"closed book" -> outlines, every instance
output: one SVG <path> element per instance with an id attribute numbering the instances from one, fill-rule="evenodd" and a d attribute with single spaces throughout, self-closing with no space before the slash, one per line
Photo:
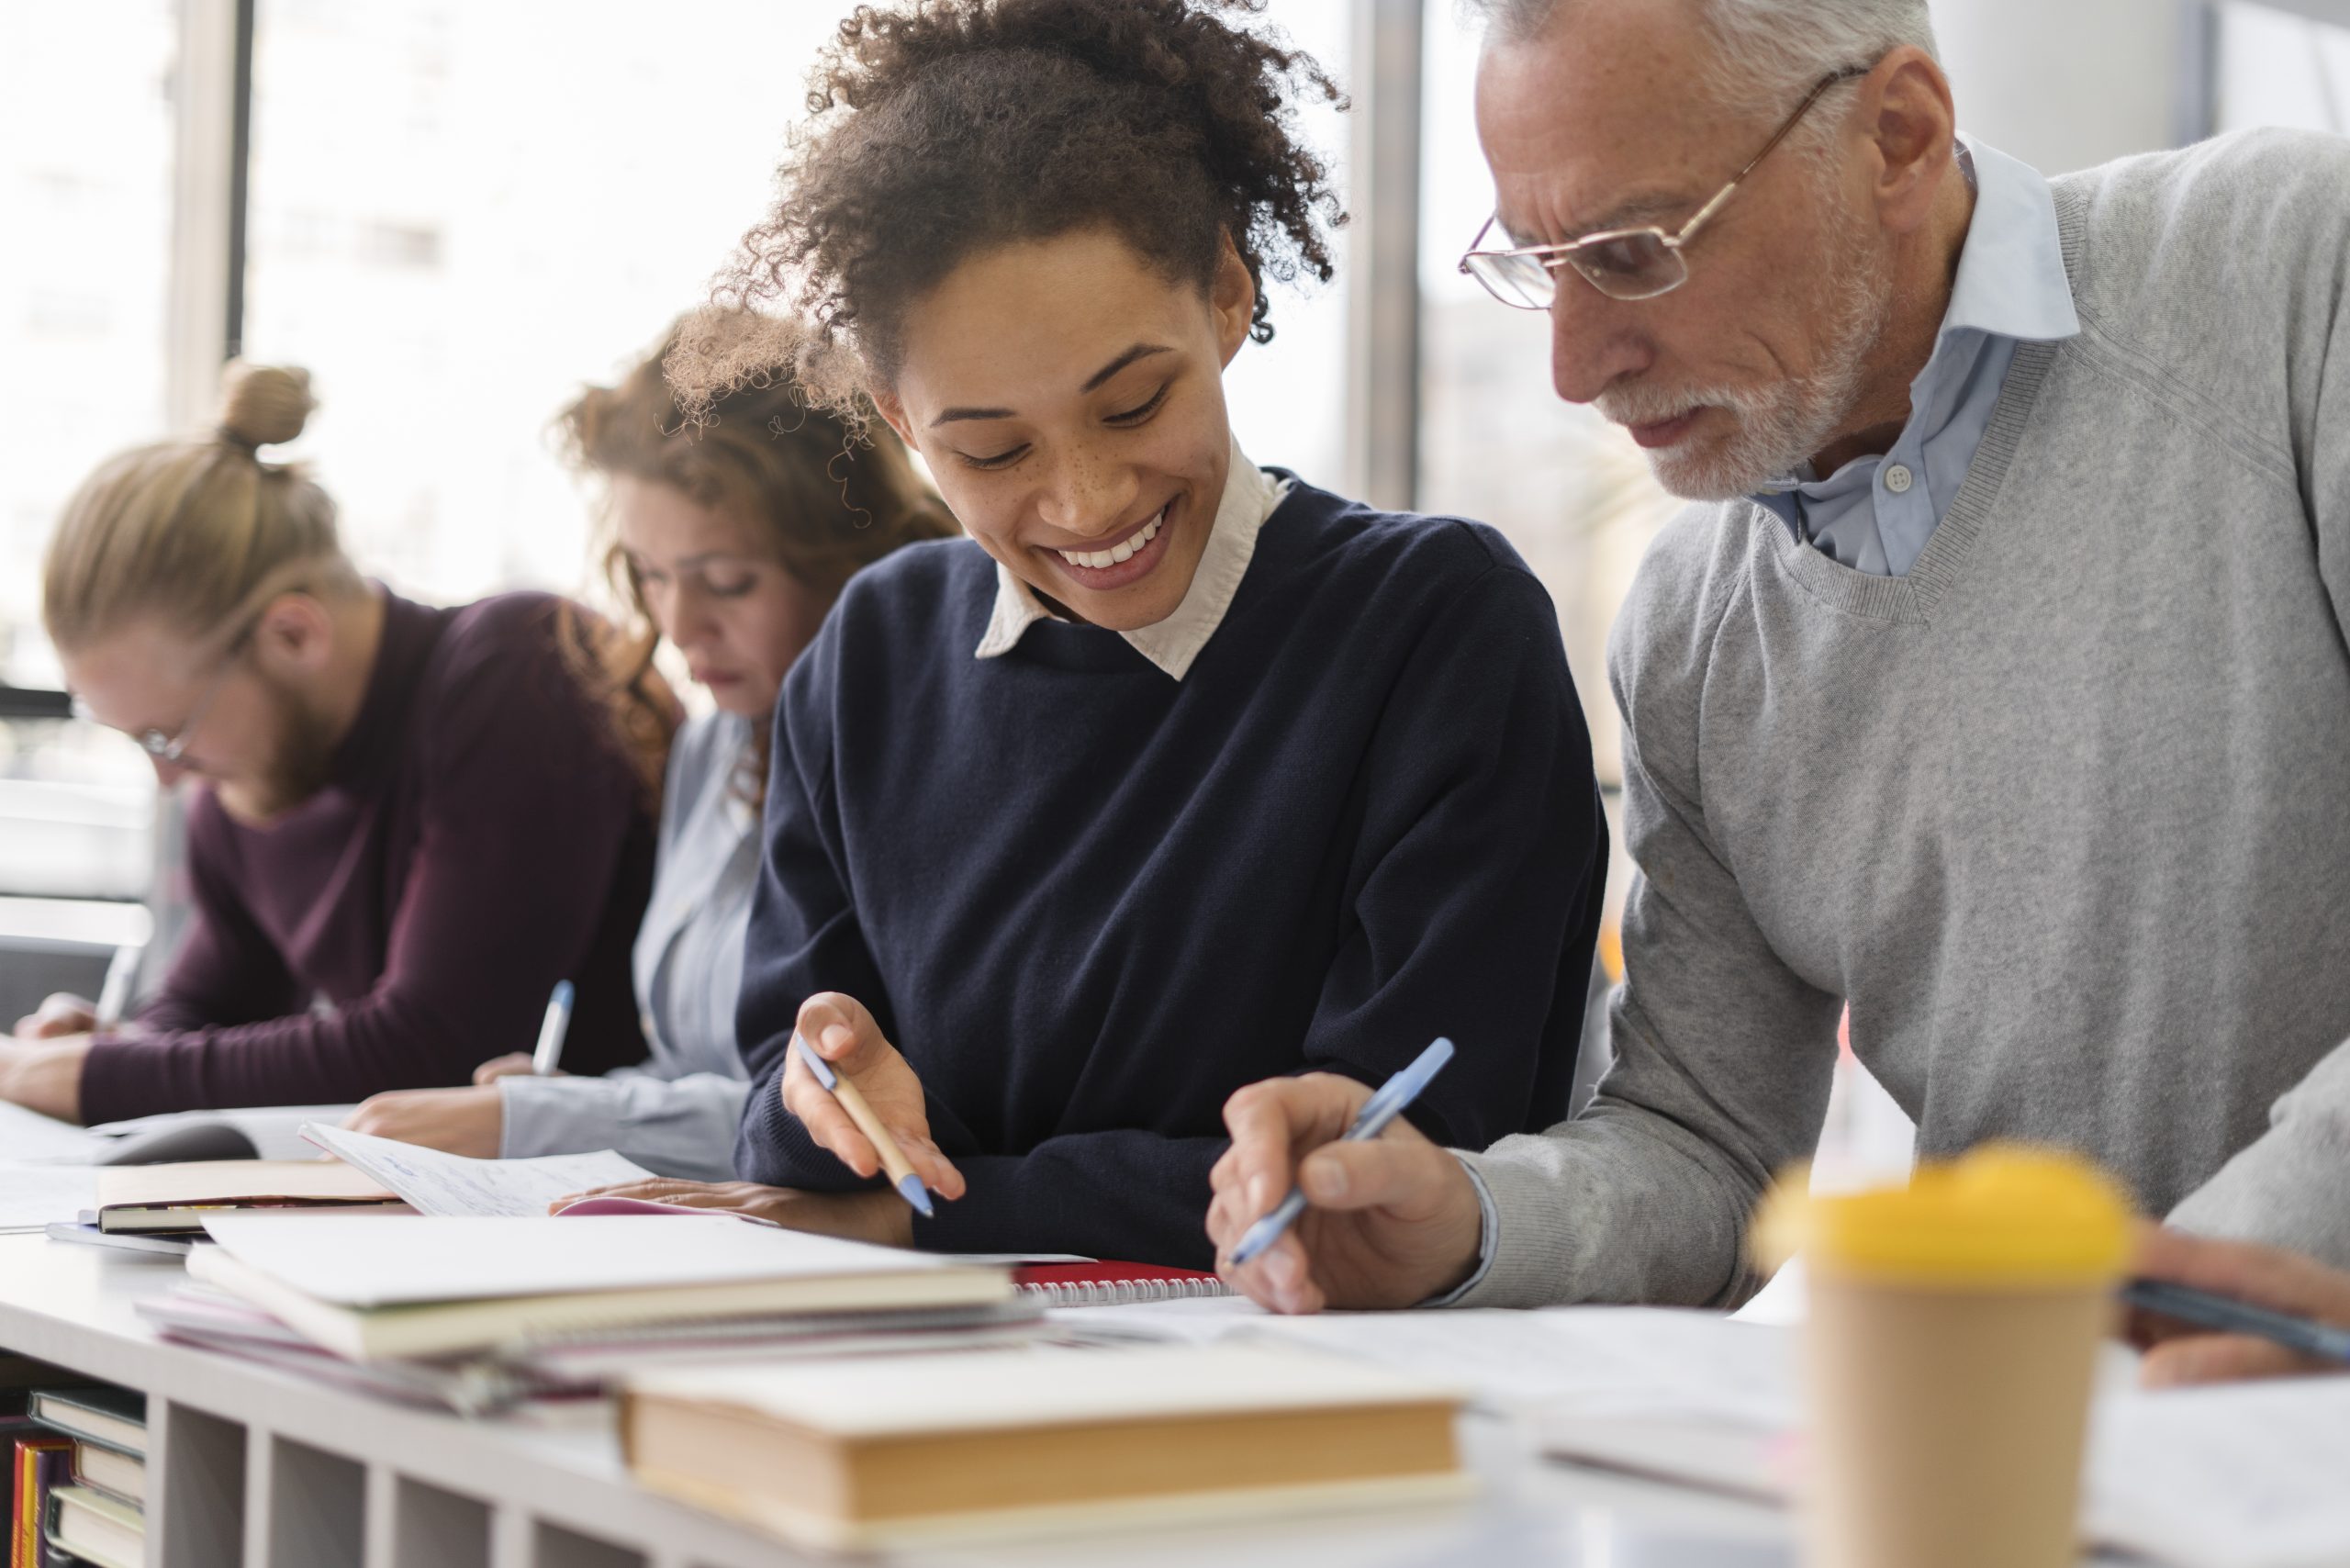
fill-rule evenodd
<path id="1" fill-rule="evenodd" d="M 97 1171 L 96 1223 L 102 1233 L 167 1234 L 200 1231 L 206 1214 L 223 1210 L 340 1207 L 405 1208 L 397 1195 L 355 1168 L 332 1160 L 262 1161 L 230 1160 L 162 1165 L 107 1167 Z"/>
<path id="2" fill-rule="evenodd" d="M 32 1396 L 28 1413 L 42 1424 L 71 1436 L 93 1440 L 129 1454 L 144 1455 L 146 1440 L 145 1399 L 142 1394 L 119 1388 L 102 1386 L 85 1389 L 37 1391 Z"/>
<path id="3" fill-rule="evenodd" d="M 1271 1513 L 1300 1507 L 1374 1506 L 1459 1494 L 1468 1488 L 1454 1440 L 1458 1391 L 1364 1363 L 1225 1344 L 1110 1351 L 969 1352 L 794 1366 L 747 1364 L 631 1379 L 622 1397 L 621 1432 L 629 1466 L 645 1484 L 794 1541 L 831 1549 L 867 1549 L 946 1537 Z"/>
<path id="4" fill-rule="evenodd" d="M 84 1439 L 75 1445 L 73 1471 L 75 1484 L 101 1491 L 129 1506 L 142 1508 L 146 1497 L 144 1458 Z"/>
<path id="5" fill-rule="evenodd" d="M 1008 1269 L 957 1264 L 935 1256 L 740 1223 L 725 1215 L 679 1216 L 654 1226 L 633 1217 L 359 1217 L 230 1214 L 208 1217 L 206 1229 L 217 1244 L 189 1256 L 190 1276 L 261 1308 L 320 1347 L 354 1361 L 450 1354 L 530 1343 L 583 1330 L 768 1314 L 878 1312 L 1001 1302 L 1013 1295 Z"/>
<path id="6" fill-rule="evenodd" d="M 47 1535 L 48 1545 L 99 1568 L 144 1568 L 144 1521 L 141 1512 L 99 1492 L 77 1486 L 60 1486 L 50 1495 Z"/>
<path id="7" fill-rule="evenodd" d="M 62 1436 L 18 1437 L 13 1447 L 11 1529 L 9 1539 L 9 1568 L 48 1568 L 43 1542 L 50 1492 L 70 1480 L 72 1439 Z"/>

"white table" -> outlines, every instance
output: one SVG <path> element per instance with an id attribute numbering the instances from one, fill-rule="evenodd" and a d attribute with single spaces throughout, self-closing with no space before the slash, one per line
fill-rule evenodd
<path id="1" fill-rule="evenodd" d="M 176 1260 L 0 1235 L 0 1348 L 145 1391 L 150 1397 L 149 1568 L 750 1568 L 814 1560 L 637 1487 L 625 1474 L 604 1406 L 555 1406 L 500 1420 L 471 1421 L 404 1408 L 155 1338 L 132 1306 L 185 1278 Z M 1472 1563 L 1492 1568 L 1787 1568 L 1785 1520 L 1767 1509 L 1540 1462 L 1505 1423 L 1473 1417 L 1464 1429 L 1483 1488 L 1478 1500 L 1454 1506 L 1113 1537 L 1096 1535 L 932 1551 L 897 1561 L 927 1568 L 1066 1568 L 1108 1562 L 1181 1568 L 1414 1568 Z"/>

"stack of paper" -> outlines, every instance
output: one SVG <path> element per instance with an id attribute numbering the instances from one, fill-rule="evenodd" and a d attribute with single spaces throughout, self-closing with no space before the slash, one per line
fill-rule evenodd
<path id="1" fill-rule="evenodd" d="M 724 1215 L 542 1217 L 393 1217 L 224 1213 L 207 1216 L 205 1228 L 218 1245 L 190 1255 L 190 1275 L 259 1307 L 321 1347 L 351 1360 L 442 1355 L 523 1343 L 564 1332 L 771 1314 L 873 1312 L 994 1304 L 1013 1299 L 1011 1272 L 1000 1267 L 964 1267 L 935 1256 L 748 1225 Z"/>

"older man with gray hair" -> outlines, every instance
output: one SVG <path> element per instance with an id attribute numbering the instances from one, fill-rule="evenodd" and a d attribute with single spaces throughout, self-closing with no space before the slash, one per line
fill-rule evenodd
<path id="1" fill-rule="evenodd" d="M 1366 1092 L 1328 1076 L 1257 1084 L 1235 1097 L 1208 1228 L 1224 1250 L 1297 1179 L 1313 1205 L 1285 1240 L 1230 1277 L 1269 1306 L 1736 1302 L 1754 1287 L 1744 1227 L 1764 1184 L 1815 1145 L 1848 1006 L 1853 1048 L 1916 1120 L 1928 1156 L 2007 1137 L 2076 1148 L 2115 1169 L 2152 1214 L 2350 1259 L 2350 1223 L 2292 1199 L 2310 1172 L 2350 1163 L 2350 1059 L 2312 1073 L 2350 1027 L 2350 142 L 2277 131 L 2234 136 L 2053 179 L 1959 136 L 1923 0 L 1522 0 L 1497 4 L 1478 72 L 1478 124 L 1499 207 L 1462 265 L 1506 303 L 1549 313 L 1556 391 L 1627 426 L 1669 488 L 1695 501 L 1651 550 L 1614 633 L 1612 678 L 1625 722 L 1627 834 L 1638 868 L 1612 1021 L 1617 1060 L 1583 1116 L 1457 1156 L 1401 1126 L 1376 1142 L 1334 1143 Z"/>

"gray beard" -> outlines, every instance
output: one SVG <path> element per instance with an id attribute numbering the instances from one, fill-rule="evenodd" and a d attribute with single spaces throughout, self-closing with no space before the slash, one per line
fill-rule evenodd
<path id="1" fill-rule="evenodd" d="M 1867 356 L 1879 339 L 1891 314 L 1891 289 L 1857 236 L 1829 259 L 1814 316 L 1826 326 L 1823 350 L 1816 371 L 1760 388 L 1678 389 L 1663 397 L 1635 387 L 1599 398 L 1600 412 L 1620 424 L 1650 423 L 1701 405 L 1729 412 L 1736 423 L 1727 441 L 1699 449 L 1686 442 L 1646 453 L 1655 476 L 1667 493 L 1690 500 L 1722 500 L 1753 493 L 1792 473 L 1830 442 L 1856 405 Z"/>

